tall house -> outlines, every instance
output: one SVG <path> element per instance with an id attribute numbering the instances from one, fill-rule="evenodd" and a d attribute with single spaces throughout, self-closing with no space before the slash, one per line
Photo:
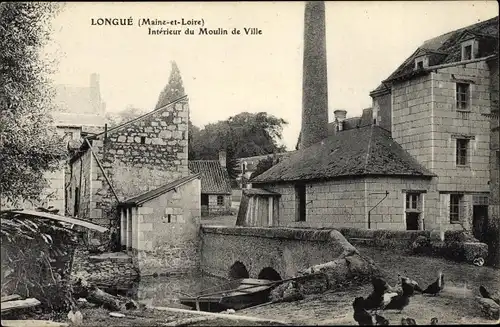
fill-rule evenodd
<path id="1" fill-rule="evenodd" d="M 498 77 L 498 65 L 491 65 L 491 61 L 498 58 L 498 17 L 490 19 L 428 40 L 407 59 L 378 87 L 370 94 L 373 99 L 373 119 L 374 123 L 389 131 L 393 139 L 429 170 L 436 174 L 439 197 L 441 223 L 454 225 L 481 230 L 480 224 L 484 224 L 488 213 L 488 204 L 490 188 L 490 120 L 487 115 L 491 112 L 493 95 L 492 84 Z"/>

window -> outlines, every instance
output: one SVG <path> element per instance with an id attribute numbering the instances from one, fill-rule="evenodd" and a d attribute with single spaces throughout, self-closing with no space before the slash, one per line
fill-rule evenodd
<path id="1" fill-rule="evenodd" d="M 423 69 L 424 67 L 424 62 L 422 61 L 417 61 L 416 66 L 417 69 Z"/>
<path id="2" fill-rule="evenodd" d="M 418 193 L 408 193 L 406 196 L 406 209 L 409 210 L 419 210 L 420 208 L 420 194 Z"/>
<path id="3" fill-rule="evenodd" d="M 217 195 L 217 205 L 220 206 L 224 205 L 224 197 L 219 195 L 218 197 Z"/>
<path id="4" fill-rule="evenodd" d="M 468 45 L 463 47 L 463 53 L 462 60 L 469 60 L 473 59 L 472 56 L 472 45 Z"/>
<path id="5" fill-rule="evenodd" d="M 460 207 L 462 198 L 462 194 L 450 194 L 450 223 L 456 223 L 460 221 Z"/>
<path id="6" fill-rule="evenodd" d="M 469 108 L 469 100 L 470 96 L 469 95 L 470 89 L 470 85 L 465 83 L 457 83 L 456 86 L 456 108 L 459 110 L 465 110 Z"/>
<path id="7" fill-rule="evenodd" d="M 145 144 L 146 137 L 142 136 L 140 138 L 140 144 Z"/>
<path id="8" fill-rule="evenodd" d="M 170 223 L 171 223 L 171 214 L 167 214 L 167 222 Z"/>
<path id="9" fill-rule="evenodd" d="M 457 139 L 456 142 L 456 165 L 460 165 L 463 166 L 468 164 L 468 154 L 469 140 L 467 139 Z"/>

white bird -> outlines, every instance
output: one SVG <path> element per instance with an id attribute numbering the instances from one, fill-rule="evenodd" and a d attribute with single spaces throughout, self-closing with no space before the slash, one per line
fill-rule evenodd
<path id="1" fill-rule="evenodd" d="M 71 310 L 67 315 L 69 322 L 70 320 L 73 325 L 77 326 L 81 325 L 83 321 L 83 316 L 81 312 L 79 311 L 73 312 L 73 310 Z"/>

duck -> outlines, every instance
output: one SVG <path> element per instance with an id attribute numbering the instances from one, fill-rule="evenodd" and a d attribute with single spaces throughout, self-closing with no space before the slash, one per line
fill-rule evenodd
<path id="1" fill-rule="evenodd" d="M 365 299 L 362 297 L 356 297 L 353 303 L 354 314 L 353 315 L 354 320 L 361 326 L 384 325 L 389 325 L 389 321 L 384 317 L 377 314 L 373 315 L 367 311 L 364 307 L 364 303 Z"/>
<path id="2" fill-rule="evenodd" d="M 493 297 L 486 289 L 483 285 L 480 285 L 479 289 L 480 293 L 483 298 L 491 299 L 492 300 L 499 305 L 500 305 L 500 299 L 498 298 Z"/>
<path id="3" fill-rule="evenodd" d="M 436 296 L 438 294 L 443 290 L 444 286 L 444 273 L 443 275 L 440 271 L 439 274 L 438 278 L 434 283 L 430 284 L 427 288 L 422 291 L 422 294 L 428 294 Z"/>
<path id="4" fill-rule="evenodd" d="M 390 302 L 392 298 L 398 295 L 398 293 L 391 291 L 390 287 L 385 280 L 380 277 L 372 277 L 372 281 L 373 289 L 372 293 L 364 300 L 364 308 L 367 310 L 377 310 L 382 308 Z"/>
<path id="5" fill-rule="evenodd" d="M 382 310 L 399 310 L 400 314 L 404 308 L 408 305 L 410 301 L 410 297 L 412 296 L 413 292 L 414 291 L 412 286 L 403 281 L 402 283 L 402 287 L 403 291 L 401 295 L 396 293 L 397 295 L 391 298 L 390 302 L 384 306 L 383 306 Z"/>

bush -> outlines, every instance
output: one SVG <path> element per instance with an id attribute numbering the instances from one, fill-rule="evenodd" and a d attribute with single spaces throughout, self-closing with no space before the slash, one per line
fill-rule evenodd
<path id="1" fill-rule="evenodd" d="M 73 253 L 78 239 L 75 232 L 65 228 L 53 221 L 39 219 L 10 211 L 4 211 L 0 213 L 1 221 L 2 263 L 2 280 L 1 291 L 2 295 L 13 294 L 18 294 L 24 297 L 33 297 L 38 299 L 42 304 L 41 308 L 46 311 L 67 311 L 74 301 L 69 280 Z"/>

